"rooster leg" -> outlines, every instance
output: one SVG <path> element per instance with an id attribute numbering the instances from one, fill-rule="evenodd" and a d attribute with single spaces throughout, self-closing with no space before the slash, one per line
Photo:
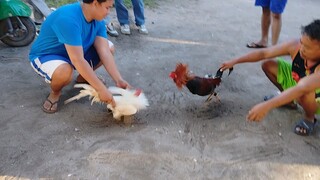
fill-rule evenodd
<path id="1" fill-rule="evenodd" d="M 212 96 L 216 96 L 216 93 L 214 92 L 212 93 L 208 96 L 208 97 L 205 102 L 206 103 L 210 102 L 212 100 Z"/>
<path id="2" fill-rule="evenodd" d="M 212 95 L 214 94 L 210 94 L 206 100 L 205 99 L 205 103 L 209 103 L 212 99 Z"/>
<path id="3" fill-rule="evenodd" d="M 218 95 L 217 94 L 216 92 L 215 95 L 214 95 L 219 103 L 221 103 L 221 101 Z"/>
<path id="4" fill-rule="evenodd" d="M 214 92 L 210 94 L 206 100 L 205 103 L 209 103 L 212 99 L 214 95 L 215 96 L 219 103 L 220 102 L 221 102 L 219 98 L 220 97 L 218 97 L 216 92 Z"/>

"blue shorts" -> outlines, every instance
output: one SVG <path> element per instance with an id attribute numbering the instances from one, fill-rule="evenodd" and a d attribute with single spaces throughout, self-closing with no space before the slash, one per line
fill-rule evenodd
<path id="1" fill-rule="evenodd" d="M 74 69 L 73 63 L 72 65 L 70 58 L 58 55 L 46 55 L 37 58 L 34 60 L 30 62 L 32 67 L 37 73 L 39 75 L 44 78 L 47 83 L 51 83 L 51 79 L 54 72 L 61 64 L 69 63 Z M 93 46 L 89 48 L 89 50 L 85 53 L 84 57 L 85 59 L 93 69 L 95 67 L 100 63 L 100 59 L 99 56 L 96 51 L 96 50 Z"/>
<path id="2" fill-rule="evenodd" d="M 255 2 L 255 6 L 260 6 L 266 8 L 270 8 L 271 12 L 277 14 L 282 14 L 285 8 L 287 1 L 288 0 L 256 0 Z"/>

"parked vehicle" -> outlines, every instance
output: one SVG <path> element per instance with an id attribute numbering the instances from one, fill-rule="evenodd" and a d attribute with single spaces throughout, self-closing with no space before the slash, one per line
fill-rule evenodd
<path id="1" fill-rule="evenodd" d="M 36 35 L 36 27 L 32 19 L 30 18 L 31 14 L 31 9 L 27 4 L 20 0 L 0 0 L 0 40 L 4 43 L 10 46 L 15 47 L 19 47 L 29 45 L 34 39 Z"/>
<path id="2" fill-rule="evenodd" d="M 45 19 L 51 12 L 55 10 L 55 8 L 49 8 L 47 4 L 46 4 L 44 0 L 23 0 L 25 1 L 32 6 L 33 12 L 33 19 L 36 25 L 41 25 L 42 23 Z"/>
<path id="3" fill-rule="evenodd" d="M 55 10 L 55 8 L 49 8 L 44 0 L 23 0 L 25 1 L 17 0 L 0 0 L 0 40 L 6 44 L 10 46 L 16 47 L 25 46 L 32 42 L 39 31 L 42 23 L 45 19 L 51 12 Z M 36 30 L 33 30 L 35 26 Z"/>

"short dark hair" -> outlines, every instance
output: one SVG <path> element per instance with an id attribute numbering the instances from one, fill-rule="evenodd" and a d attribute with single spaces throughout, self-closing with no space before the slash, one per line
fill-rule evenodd
<path id="1" fill-rule="evenodd" d="M 301 30 L 302 34 L 305 34 L 311 38 L 311 39 L 315 40 L 320 41 L 320 21 L 318 18 L 316 21 L 315 19 L 312 23 L 308 24 L 310 25 L 302 26 Z"/>
<path id="2" fill-rule="evenodd" d="M 89 4 L 93 2 L 95 0 L 83 0 L 83 3 Z M 100 3 L 102 3 L 107 1 L 109 0 L 96 0 Z"/>

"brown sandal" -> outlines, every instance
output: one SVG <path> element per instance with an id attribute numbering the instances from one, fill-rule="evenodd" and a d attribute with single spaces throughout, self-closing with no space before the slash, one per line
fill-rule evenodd
<path id="1" fill-rule="evenodd" d="M 43 104 L 42 109 L 44 112 L 52 114 L 53 113 L 57 112 L 58 108 L 57 104 L 58 102 L 59 101 L 53 102 L 47 98 Z M 50 104 L 49 108 L 47 108 L 44 106 L 46 102 L 49 102 Z"/>

